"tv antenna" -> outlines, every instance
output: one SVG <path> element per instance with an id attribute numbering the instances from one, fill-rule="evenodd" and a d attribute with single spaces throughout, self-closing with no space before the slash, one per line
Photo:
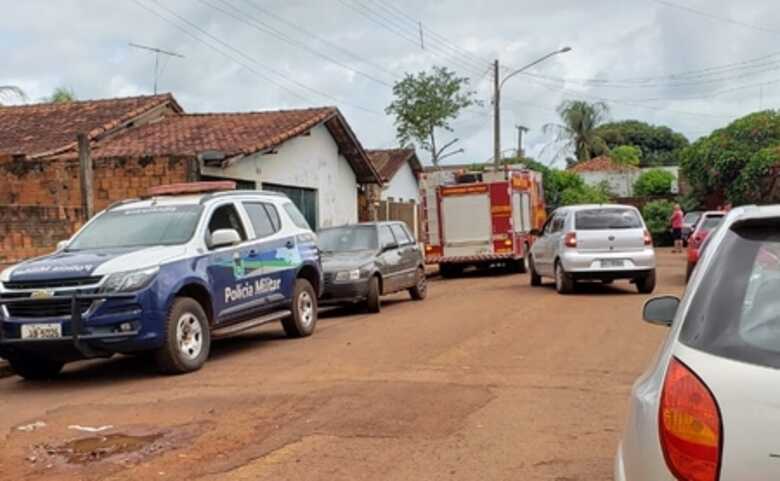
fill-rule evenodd
<path id="1" fill-rule="evenodd" d="M 129 45 L 131 47 L 148 51 L 155 53 L 154 80 L 154 94 L 157 94 L 158 87 L 159 67 L 159 57 L 161 54 L 171 57 L 185 58 L 184 56 L 175 52 L 168 51 L 154 47 L 147 46 L 136 44 L 131 42 Z"/>

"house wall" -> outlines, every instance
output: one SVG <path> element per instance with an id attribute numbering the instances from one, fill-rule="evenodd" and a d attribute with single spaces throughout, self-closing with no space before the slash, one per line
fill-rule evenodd
<path id="1" fill-rule="evenodd" d="M 419 202 L 419 187 L 416 175 L 408 162 L 400 168 L 386 186 L 381 195 L 382 200 L 392 199 L 398 201 L 410 201 Z"/>
<path id="2" fill-rule="evenodd" d="M 638 169 L 625 172 L 609 171 L 581 172 L 579 174 L 587 185 L 596 186 L 605 180 L 608 184 L 612 193 L 619 197 L 631 197 L 634 195 L 633 190 L 633 185 L 642 173 L 649 170 L 660 169 L 666 170 L 674 175 L 676 182 L 678 192 L 679 190 L 679 167 L 675 166 L 665 166 L 661 167 L 651 167 Z"/>
<path id="3" fill-rule="evenodd" d="M 319 228 L 358 222 L 357 181 L 356 176 L 349 163 L 339 152 L 338 146 L 325 126 L 320 125 L 311 130 L 309 135 L 298 136 L 282 144 L 275 153 L 250 155 L 225 168 L 202 166 L 201 173 L 205 175 L 253 181 L 260 187 L 265 183 L 278 184 L 287 186 L 313 189 L 317 189 L 317 205 Z"/>

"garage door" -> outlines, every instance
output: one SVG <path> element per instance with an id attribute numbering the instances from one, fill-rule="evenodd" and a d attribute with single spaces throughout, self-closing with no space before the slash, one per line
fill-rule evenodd
<path id="1" fill-rule="evenodd" d="M 286 194 L 298 208 L 302 213 L 313 230 L 317 230 L 318 226 L 317 209 L 317 191 L 314 189 L 309 189 L 297 187 L 287 186 L 277 184 L 263 183 L 261 187 L 265 190 L 278 192 Z"/>

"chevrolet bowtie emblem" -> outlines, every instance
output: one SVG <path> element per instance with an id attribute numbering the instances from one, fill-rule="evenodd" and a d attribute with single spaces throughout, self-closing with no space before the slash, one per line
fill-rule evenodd
<path id="1" fill-rule="evenodd" d="M 33 291 L 30 297 L 33 299 L 43 299 L 50 298 L 54 296 L 54 291 L 52 290 L 47 289 L 44 289 L 40 290 Z"/>

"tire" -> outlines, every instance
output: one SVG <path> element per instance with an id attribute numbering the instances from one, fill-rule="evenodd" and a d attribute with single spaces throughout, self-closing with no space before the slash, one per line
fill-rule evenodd
<path id="1" fill-rule="evenodd" d="M 529 266 L 528 266 L 530 274 L 530 285 L 534 287 L 542 286 L 542 278 L 536 271 L 533 260 L 532 256 L 529 255 L 528 258 L 529 262 Z"/>
<path id="2" fill-rule="evenodd" d="M 528 272 L 529 261 L 530 257 L 529 247 L 528 244 L 524 244 L 524 256 L 519 262 L 518 268 L 518 272 L 522 274 Z"/>
<path id="3" fill-rule="evenodd" d="M 368 292 L 365 304 L 366 310 L 370 313 L 379 313 L 381 310 L 381 296 L 379 278 L 377 275 L 371 277 L 368 284 Z"/>
<path id="4" fill-rule="evenodd" d="M 163 346 L 154 352 L 155 362 L 161 373 L 174 375 L 182 374 L 199 370 L 205 363 L 209 356 L 210 350 L 210 326 L 203 307 L 194 299 L 187 297 L 177 297 L 172 304 L 165 321 L 164 340 Z"/>
<path id="5" fill-rule="evenodd" d="M 7 358 L 12 370 L 18 375 L 27 380 L 34 381 L 54 379 L 58 376 L 64 366 L 63 362 L 53 360 L 29 354 L 10 354 Z"/>
<path id="6" fill-rule="evenodd" d="M 555 281 L 556 291 L 560 294 L 569 294 L 575 291 L 575 283 L 569 274 L 566 273 L 560 261 L 556 261 L 555 266 Z"/>
<path id="7" fill-rule="evenodd" d="M 283 319 L 282 324 L 286 335 L 291 338 L 297 338 L 310 336 L 314 332 L 318 318 L 318 310 L 317 297 L 313 287 L 309 281 L 299 277 L 295 281 L 291 305 L 292 315 Z"/>
<path id="8" fill-rule="evenodd" d="M 639 292 L 643 294 L 649 294 L 653 292 L 655 288 L 656 284 L 656 272 L 653 268 L 648 274 L 641 278 L 636 281 L 636 285 Z"/>
<path id="9" fill-rule="evenodd" d="M 416 273 L 416 282 L 414 286 L 408 290 L 409 293 L 412 299 L 417 301 L 425 299 L 427 295 L 427 281 L 425 272 L 424 268 L 420 267 Z"/>

